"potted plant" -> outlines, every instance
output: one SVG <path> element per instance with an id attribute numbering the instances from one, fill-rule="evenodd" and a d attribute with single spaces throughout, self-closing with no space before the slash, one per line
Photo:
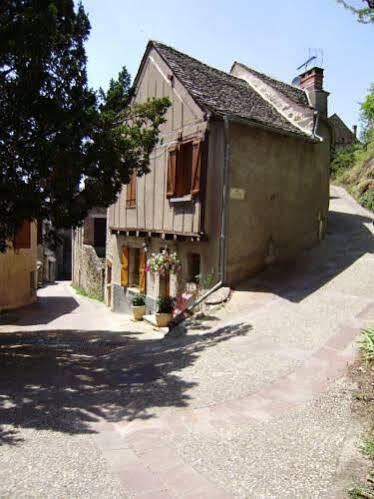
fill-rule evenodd
<path id="1" fill-rule="evenodd" d="M 167 327 L 172 318 L 172 314 L 174 303 L 174 299 L 170 297 L 160 297 L 157 302 L 158 310 L 155 315 L 157 327 Z"/>
<path id="2" fill-rule="evenodd" d="M 144 315 L 145 315 L 146 310 L 145 301 L 145 295 L 143 294 L 136 294 L 132 299 L 132 304 L 131 309 L 132 307 L 133 316 L 135 320 L 142 320 Z"/>

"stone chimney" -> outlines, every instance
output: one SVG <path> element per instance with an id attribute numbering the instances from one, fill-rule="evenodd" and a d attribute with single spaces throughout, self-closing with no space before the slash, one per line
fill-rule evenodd
<path id="1" fill-rule="evenodd" d="M 312 106 L 319 112 L 321 116 L 327 117 L 328 113 L 328 99 L 329 93 L 323 89 L 323 85 L 324 69 L 317 67 L 313 67 L 300 75 L 300 87 L 305 89 L 308 93 Z"/>
<path id="2" fill-rule="evenodd" d="M 355 137 L 356 139 L 357 137 L 357 125 L 353 125 L 353 133 Z"/>

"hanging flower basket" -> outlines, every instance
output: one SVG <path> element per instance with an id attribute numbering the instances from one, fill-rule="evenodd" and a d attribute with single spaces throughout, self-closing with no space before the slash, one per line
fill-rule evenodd
<path id="1" fill-rule="evenodd" d="M 175 274 L 179 272 L 181 268 L 181 264 L 175 252 L 170 253 L 166 250 L 162 250 L 162 252 L 156 254 L 152 253 L 147 262 L 146 271 L 153 273 L 158 273 L 162 276 L 165 276 L 171 273 Z"/>

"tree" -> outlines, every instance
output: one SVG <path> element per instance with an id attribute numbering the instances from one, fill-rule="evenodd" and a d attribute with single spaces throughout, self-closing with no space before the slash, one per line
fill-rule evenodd
<path id="1" fill-rule="evenodd" d="M 8 242 L 26 219 L 49 219 L 56 229 L 78 226 L 93 206 L 108 206 L 114 202 L 123 184 L 128 183 L 132 174 L 142 175 L 148 171 L 150 154 L 158 140 L 159 130 L 169 103 L 168 99 L 153 99 L 143 104 L 131 105 L 132 90 L 130 77 L 125 68 L 121 70 L 117 79 L 111 81 L 107 92 L 91 90 L 87 84 L 85 43 L 90 32 L 89 20 L 81 3 L 75 10 L 73 0 L 2 0 L 0 10 L 0 251 L 5 251 Z"/>
<path id="2" fill-rule="evenodd" d="M 367 143 L 370 141 L 374 141 L 374 83 L 372 83 L 368 94 L 365 100 L 361 104 L 361 111 L 360 116 L 363 127 L 362 136 L 363 142 Z"/>
<path id="3" fill-rule="evenodd" d="M 365 24 L 374 22 L 374 0 L 362 0 L 363 3 L 367 5 L 367 7 L 358 8 L 354 6 L 350 3 L 344 0 L 336 0 L 340 3 L 343 4 L 345 8 L 349 9 L 352 12 L 358 17 L 358 21 Z"/>

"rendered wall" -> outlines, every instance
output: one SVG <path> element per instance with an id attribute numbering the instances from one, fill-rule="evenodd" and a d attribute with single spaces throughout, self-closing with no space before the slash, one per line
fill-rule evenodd
<path id="1" fill-rule="evenodd" d="M 0 253 L 0 310 L 16 308 L 29 304 L 36 300 L 37 278 L 36 264 L 37 258 L 37 232 L 36 223 L 31 223 L 31 249 L 21 249 L 17 250 L 9 249 L 5 254 Z"/>
<path id="2" fill-rule="evenodd" d="M 237 124 L 230 124 L 229 186 L 231 194 L 228 205 L 227 258 L 227 283 L 234 284 L 271 263 L 292 258 L 302 248 L 309 247 L 318 242 L 326 225 L 329 200 L 329 177 L 330 135 L 328 127 L 322 123 L 319 133 L 327 138 L 325 142 L 316 144 L 306 142 L 302 140 L 279 135 L 259 129 Z M 233 188 L 244 189 L 244 199 L 233 199 Z"/>

